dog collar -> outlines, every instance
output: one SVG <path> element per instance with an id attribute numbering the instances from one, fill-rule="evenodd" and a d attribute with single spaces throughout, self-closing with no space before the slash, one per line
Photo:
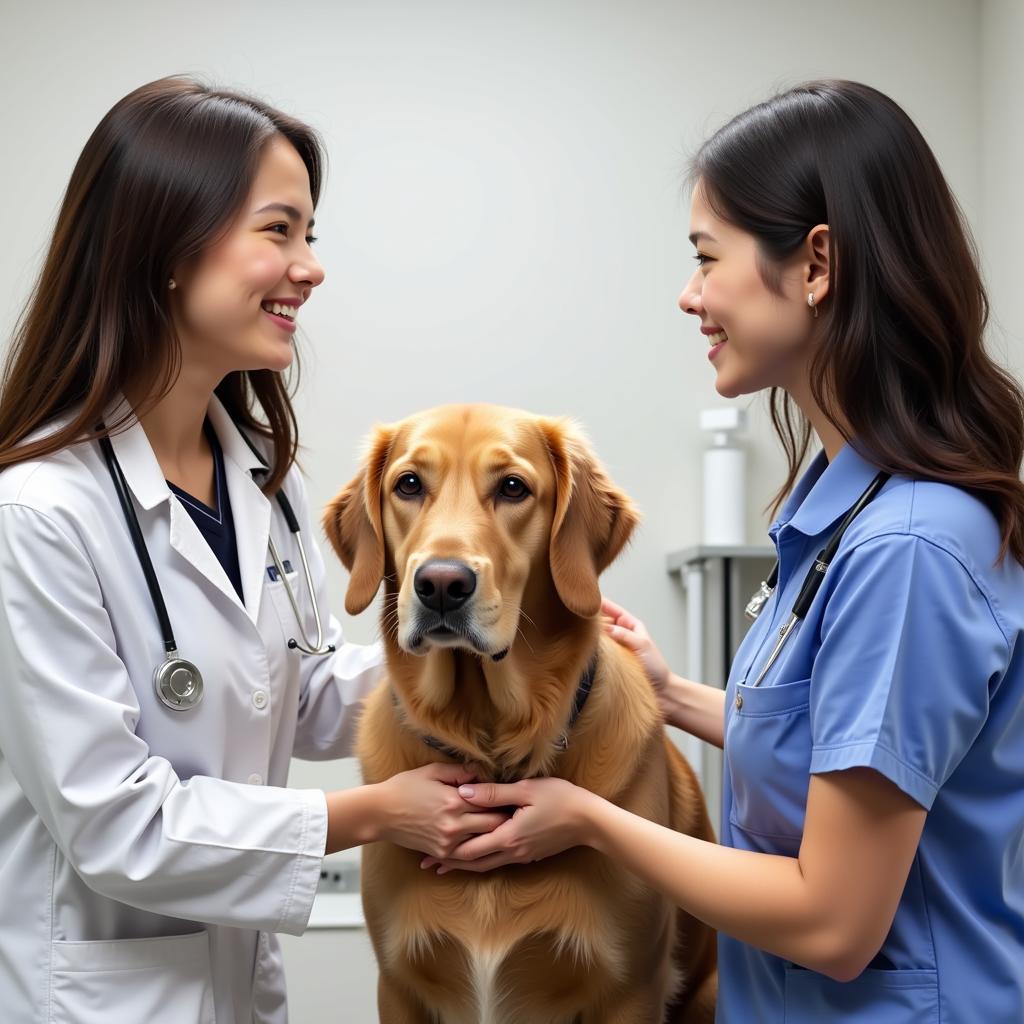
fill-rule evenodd
<path id="1" fill-rule="evenodd" d="M 563 752 L 568 748 L 569 734 L 582 713 L 591 692 L 596 673 L 598 657 L 596 649 L 594 654 L 582 676 L 577 688 L 568 724 L 555 744 L 558 750 Z M 421 739 L 428 746 L 454 760 L 465 762 L 472 759 L 467 758 L 466 754 L 444 743 L 431 735 L 422 735 Z M 401 707 L 397 693 L 392 689 L 393 704 L 397 707 Z"/>
<path id="2" fill-rule="evenodd" d="M 597 662 L 597 652 L 596 650 L 581 679 L 576 692 L 572 711 L 567 725 L 556 745 L 563 752 L 567 749 L 569 733 L 580 716 L 589 697 L 596 674 Z"/>

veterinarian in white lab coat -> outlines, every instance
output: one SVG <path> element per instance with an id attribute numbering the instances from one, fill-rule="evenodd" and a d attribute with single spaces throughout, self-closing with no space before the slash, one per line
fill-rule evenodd
<path id="1" fill-rule="evenodd" d="M 293 360 L 294 314 L 325 276 L 307 237 L 320 187 L 321 153 L 310 129 L 252 99 L 169 78 L 141 87 L 114 106 L 88 141 L 71 178 L 37 290 L 11 351 L 0 411 L 0 705 L 0 1012 L 6 1024 L 282 1022 L 286 1017 L 282 963 L 274 932 L 301 933 L 307 924 L 325 853 L 382 837 L 427 852 L 450 851 L 458 835 L 490 830 L 505 816 L 468 807 L 452 785 L 470 777 L 461 767 L 433 766 L 375 785 L 334 793 L 285 789 L 291 756 L 319 759 L 350 755 L 359 701 L 379 680 L 381 649 L 345 644 L 330 610 L 317 527 L 292 458 L 293 419 L 280 375 Z M 154 684 L 154 669 L 166 659 L 160 623 L 114 482 L 120 473 L 168 614 L 179 654 L 203 675 L 201 700 L 164 703 Z M 297 516 L 325 634 L 315 655 L 288 644 L 316 645 L 317 628 L 300 549 L 274 496 L 282 487 Z M 178 336 L 177 372 L 163 380 L 172 324 Z M 257 430 L 249 396 L 256 395 L 271 429 Z M 96 438 L 110 432 L 110 462 Z M 286 578 L 267 551 L 273 540 Z"/>

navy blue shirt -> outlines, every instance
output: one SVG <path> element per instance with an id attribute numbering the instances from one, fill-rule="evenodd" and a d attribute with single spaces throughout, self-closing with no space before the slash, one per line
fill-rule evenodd
<path id="1" fill-rule="evenodd" d="M 222 450 L 209 417 L 204 422 L 204 431 L 212 448 L 215 470 L 216 508 L 212 508 L 168 480 L 168 486 L 181 502 L 219 560 L 240 599 L 244 602 L 235 534 L 226 480 Z"/>

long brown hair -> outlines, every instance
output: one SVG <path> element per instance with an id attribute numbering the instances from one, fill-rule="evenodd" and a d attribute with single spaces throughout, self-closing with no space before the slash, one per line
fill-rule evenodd
<path id="1" fill-rule="evenodd" d="M 319 198 L 326 158 L 316 131 L 251 96 L 206 85 L 187 76 L 170 76 L 139 87 L 114 105 L 89 137 L 71 175 L 40 275 L 14 330 L 0 385 L 0 467 L 49 455 L 75 442 L 96 437 L 96 425 L 117 391 L 157 388 L 147 410 L 167 392 L 180 370 L 181 350 L 168 306 L 168 282 L 174 267 L 199 255 L 223 236 L 246 201 L 265 145 L 275 136 L 284 136 L 295 148 L 306 165 L 314 208 Z M 299 445 L 292 400 L 300 373 L 297 352 L 289 378 L 270 370 L 229 372 L 215 391 L 237 423 L 273 441 L 271 469 L 261 486 L 267 494 L 277 489 L 294 460 Z M 21 443 L 40 426 L 76 407 L 76 413 L 64 427 L 33 443 Z M 132 419 L 130 414 L 106 428 L 111 433 Z"/>
<path id="2" fill-rule="evenodd" d="M 761 273 L 767 287 L 777 289 L 778 267 L 801 246 L 815 224 L 830 225 L 831 287 L 821 309 L 821 341 L 810 367 L 811 390 L 816 402 L 847 440 L 875 465 L 891 473 L 950 483 L 976 494 L 996 515 L 1001 533 L 1000 562 L 1008 552 L 1024 564 L 1024 486 L 1019 475 L 1024 447 L 1024 395 L 1018 382 L 985 353 L 983 338 L 989 307 L 969 229 L 930 148 L 907 114 L 890 98 L 865 84 L 833 80 L 804 83 L 738 115 L 704 142 L 689 171 L 716 214 L 757 238 Z M 792 488 L 808 450 L 811 426 L 785 391 L 770 390 L 771 418 L 790 463 L 788 478 L 770 505 L 773 516 Z"/>

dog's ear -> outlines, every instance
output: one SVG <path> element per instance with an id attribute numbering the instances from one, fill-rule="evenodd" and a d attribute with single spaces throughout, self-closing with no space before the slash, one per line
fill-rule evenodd
<path id="1" fill-rule="evenodd" d="M 577 616 L 590 617 L 599 612 L 601 600 L 598 576 L 617 556 L 630 537 L 641 517 L 627 495 L 614 485 L 597 459 L 579 428 L 568 419 L 540 419 L 540 425 L 555 473 L 556 497 L 550 544 L 550 566 L 553 580 L 562 603 Z"/>
<path id="2" fill-rule="evenodd" d="M 351 575 L 345 598 L 345 610 L 352 615 L 362 612 L 372 601 L 384 576 L 385 564 L 385 548 L 381 509 L 381 482 L 396 432 L 393 427 L 378 426 L 371 438 L 360 471 L 326 508 L 322 518 L 324 532 L 338 556 Z"/>

